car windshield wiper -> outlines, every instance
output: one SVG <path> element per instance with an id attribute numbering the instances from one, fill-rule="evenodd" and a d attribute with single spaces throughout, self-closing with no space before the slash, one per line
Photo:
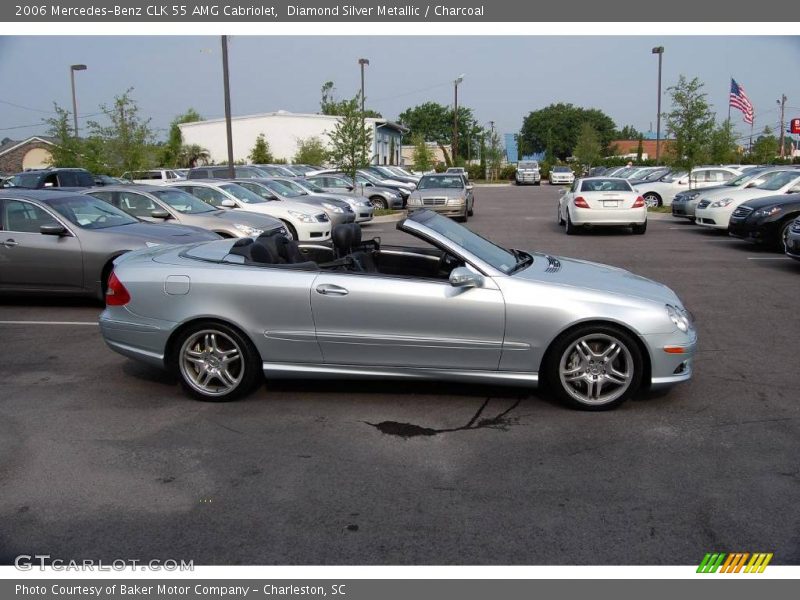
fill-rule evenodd
<path id="1" fill-rule="evenodd" d="M 533 256 L 524 252 L 514 249 L 510 249 L 516 260 L 516 264 L 507 274 L 511 274 L 524 268 L 528 266 L 534 262 Z"/>

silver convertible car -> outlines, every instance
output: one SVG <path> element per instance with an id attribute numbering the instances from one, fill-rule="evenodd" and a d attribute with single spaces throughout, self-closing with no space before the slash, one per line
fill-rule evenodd
<path id="1" fill-rule="evenodd" d="M 99 326 L 109 347 L 123 355 L 176 372 L 188 393 L 202 400 L 229 401 L 248 393 L 263 378 L 383 378 L 440 380 L 532 386 L 545 380 L 556 395 L 576 408 L 599 410 L 615 407 L 644 387 L 665 387 L 690 379 L 697 338 L 692 319 L 675 293 L 663 285 L 618 268 L 590 262 L 502 248 L 449 219 L 430 211 L 420 211 L 398 223 L 398 229 L 414 238 L 415 246 L 382 246 L 378 240 L 362 241 L 358 224 L 337 225 L 330 246 L 298 244 L 280 234 L 194 244 L 180 248 L 155 248 L 125 254 L 116 260 Z"/>

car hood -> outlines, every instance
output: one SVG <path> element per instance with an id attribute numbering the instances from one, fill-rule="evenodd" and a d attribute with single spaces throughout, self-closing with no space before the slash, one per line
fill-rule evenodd
<path id="1" fill-rule="evenodd" d="M 711 193 L 719 192 L 727 190 L 727 191 L 734 192 L 744 188 L 721 185 L 717 185 L 704 188 L 695 188 L 683 191 L 676 195 L 676 199 L 683 198 L 689 194 L 697 192 L 699 195 L 695 198 Z"/>
<path id="2" fill-rule="evenodd" d="M 800 203 L 800 194 L 785 194 L 781 195 L 775 195 L 751 199 L 744 203 L 745 206 L 755 209 L 774 205 L 795 204 Z"/>
<path id="3" fill-rule="evenodd" d="M 541 282 L 576 287 L 657 302 L 681 305 L 680 300 L 673 290 L 662 284 L 635 274 L 621 268 L 594 262 L 565 257 L 556 257 L 540 253 L 533 253 L 534 263 L 527 268 L 513 274 L 512 277 Z"/>
<path id="4" fill-rule="evenodd" d="M 427 188 L 423 190 L 415 190 L 412 194 L 413 197 L 430 196 L 463 197 L 465 193 L 465 191 L 451 188 Z"/>
<path id="5" fill-rule="evenodd" d="M 202 241 L 215 240 L 221 238 L 217 234 L 198 227 L 184 225 L 161 223 L 156 224 L 142 222 L 99 229 L 90 230 L 97 233 L 102 232 L 123 235 L 128 237 L 142 240 L 172 244 L 183 244 Z"/>

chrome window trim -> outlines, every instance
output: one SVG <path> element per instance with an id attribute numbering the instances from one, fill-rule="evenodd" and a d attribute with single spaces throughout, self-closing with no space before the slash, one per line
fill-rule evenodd
<path id="1" fill-rule="evenodd" d="M 71 227 L 59 216 L 51 208 L 30 200 L 28 199 L 16 198 L 0 197 L 0 201 L 17 201 L 26 203 L 36 207 L 48 213 L 52 218 L 63 226 L 68 232 L 71 237 L 77 237 Z M 40 232 L 21 231 L 15 230 L 10 230 L 0 227 L 0 231 L 6 233 L 31 234 L 44 235 Z"/>

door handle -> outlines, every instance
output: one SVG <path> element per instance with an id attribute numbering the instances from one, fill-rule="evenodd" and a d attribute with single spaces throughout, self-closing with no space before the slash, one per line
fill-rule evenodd
<path id="1" fill-rule="evenodd" d="M 316 287 L 316 292 L 322 295 L 343 296 L 348 295 L 348 290 L 342 287 L 332 284 L 322 284 Z"/>
<path id="2" fill-rule="evenodd" d="M 8 239 L 1 244 L 7 248 L 10 248 L 18 245 L 18 241 L 17 243 L 14 239 Z"/>

